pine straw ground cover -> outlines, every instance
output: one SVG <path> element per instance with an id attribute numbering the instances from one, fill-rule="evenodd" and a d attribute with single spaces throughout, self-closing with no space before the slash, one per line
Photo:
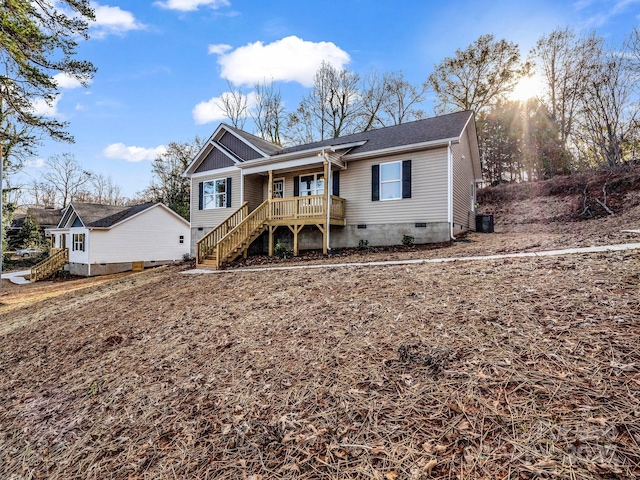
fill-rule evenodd
<path id="1" fill-rule="evenodd" d="M 176 267 L 158 269 L 42 301 L 11 312 L 24 317 L 25 324 L 0 337 L 0 466 L 4 478 L 221 478 L 254 480 L 272 478 L 382 479 L 457 478 L 637 478 L 640 474 L 640 265 L 637 251 L 601 254 L 404 266 L 331 268 L 312 271 L 233 272 L 213 275 L 181 276 Z"/>

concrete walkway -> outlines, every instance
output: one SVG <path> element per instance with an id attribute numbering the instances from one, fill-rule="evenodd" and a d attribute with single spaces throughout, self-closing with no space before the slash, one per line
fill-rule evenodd
<path id="1" fill-rule="evenodd" d="M 18 285 L 31 283 L 29 279 L 24 277 L 30 277 L 31 270 L 22 270 L 24 271 L 19 271 L 7 273 L 4 273 L 1 275 L 1 279 L 7 279 L 13 283 Z"/>
<path id="2" fill-rule="evenodd" d="M 589 247 L 531 252 L 507 254 L 502 254 L 482 256 L 458 257 L 427 259 L 413 259 L 388 261 L 321 264 L 282 266 L 255 268 L 241 268 L 225 270 L 214 270 L 198 269 L 181 272 L 184 274 L 219 274 L 245 272 L 252 272 L 286 270 L 357 267 L 384 266 L 455 262 L 474 261 L 531 257 L 540 257 L 592 253 L 634 250 L 640 250 L 640 243 L 631 243 L 629 244 L 623 244 Z"/>

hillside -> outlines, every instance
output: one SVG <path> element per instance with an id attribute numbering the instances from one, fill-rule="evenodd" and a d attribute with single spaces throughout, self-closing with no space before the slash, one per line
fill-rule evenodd
<path id="1" fill-rule="evenodd" d="M 3 283 L 0 305 L 0 465 L 5 478 L 101 479 L 106 478 L 348 479 L 499 478 L 631 479 L 640 477 L 640 400 L 639 253 L 635 251 L 411 265 L 242 272 L 235 269 L 212 275 L 184 275 L 181 267 L 160 268 L 102 279 L 49 282 L 21 287 Z M 640 205 L 636 171 L 625 188 L 607 187 L 611 215 L 597 212 L 588 221 L 580 216 L 583 187 L 559 188 L 564 178 L 533 185 L 498 187 L 481 192 L 481 209 L 496 214 L 496 234 L 473 234 L 449 246 L 360 252 L 322 259 L 310 254 L 308 263 L 415 258 L 449 257 L 640 241 L 639 234 L 621 232 L 626 228 L 640 228 Z"/>

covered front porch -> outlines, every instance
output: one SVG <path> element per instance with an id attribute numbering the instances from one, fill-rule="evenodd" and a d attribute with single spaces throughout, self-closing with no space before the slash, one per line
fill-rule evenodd
<path id="1" fill-rule="evenodd" d="M 273 257 L 275 244 L 274 233 L 278 227 L 286 227 L 291 231 L 293 239 L 292 251 L 297 257 L 300 247 L 299 236 L 304 227 L 313 226 L 322 233 L 322 249 L 325 255 L 330 248 L 330 226 L 345 226 L 345 199 L 331 193 L 336 190 L 340 165 L 333 164 L 327 153 L 307 160 L 304 165 L 296 165 L 277 163 L 256 167 L 255 165 L 243 173 L 243 205 L 218 226 L 196 243 L 197 264 L 204 267 L 211 266 L 218 268 L 224 263 L 231 262 L 240 255 L 247 256 L 249 245 L 266 231 L 268 242 L 268 254 Z M 249 205 L 261 203 L 251 211 Z"/>

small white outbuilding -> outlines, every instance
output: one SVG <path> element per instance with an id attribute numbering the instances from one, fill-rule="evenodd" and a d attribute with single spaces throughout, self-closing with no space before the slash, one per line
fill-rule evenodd
<path id="1" fill-rule="evenodd" d="M 52 247 L 56 249 L 68 249 L 68 269 L 72 275 L 91 276 L 121 272 L 140 268 L 182 261 L 185 254 L 189 254 L 190 240 L 190 223 L 161 203 L 149 203 L 132 206 L 118 206 L 72 202 L 63 212 L 57 227 L 46 230 L 52 237 Z"/>

